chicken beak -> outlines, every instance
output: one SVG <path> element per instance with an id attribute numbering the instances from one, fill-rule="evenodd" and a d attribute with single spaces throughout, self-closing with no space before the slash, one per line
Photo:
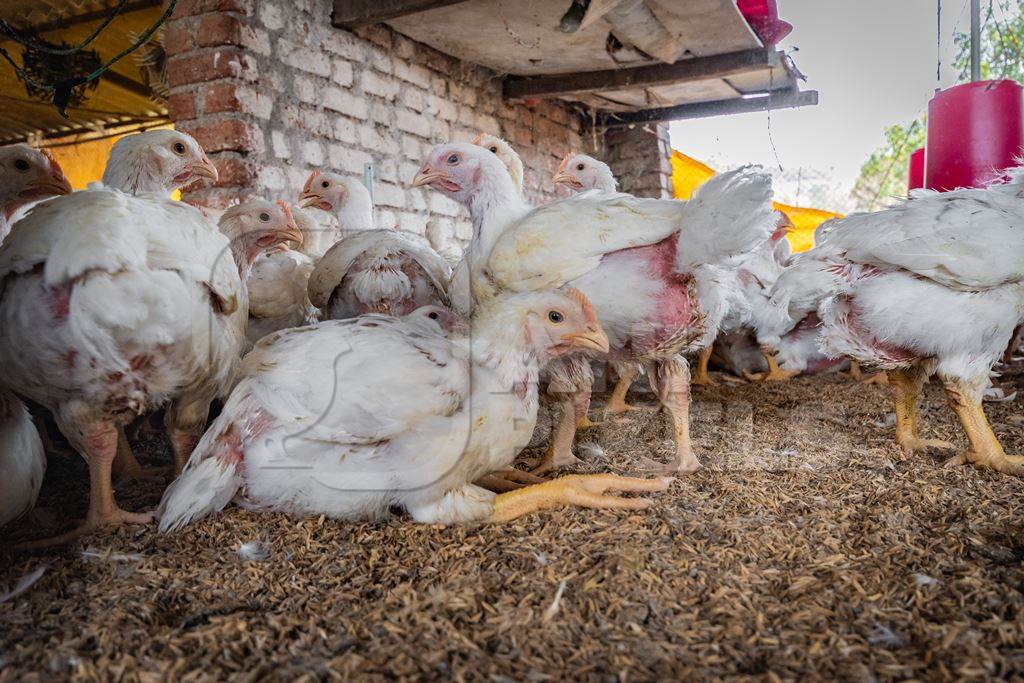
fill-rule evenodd
<path id="1" fill-rule="evenodd" d="M 298 203 L 299 207 L 304 208 L 308 208 L 316 206 L 322 201 L 322 198 L 317 194 L 313 192 L 304 192 L 300 197 Z"/>
<path id="2" fill-rule="evenodd" d="M 566 335 L 562 338 L 571 348 L 592 350 L 602 353 L 608 353 L 610 346 L 608 337 L 599 324 L 588 328 L 585 332 Z"/>
<path id="3" fill-rule="evenodd" d="M 210 160 L 204 156 L 201 161 L 194 163 L 190 169 L 191 173 L 194 178 L 205 178 L 216 184 L 219 178 L 219 174 L 216 168 Z"/>
<path id="4" fill-rule="evenodd" d="M 412 187 L 419 187 L 429 185 L 446 177 L 444 173 L 440 171 L 436 171 L 428 164 L 424 164 L 413 178 L 412 183 Z"/>
<path id="5" fill-rule="evenodd" d="M 552 178 L 553 184 L 571 184 L 574 180 L 572 176 L 566 172 L 558 171 Z"/>

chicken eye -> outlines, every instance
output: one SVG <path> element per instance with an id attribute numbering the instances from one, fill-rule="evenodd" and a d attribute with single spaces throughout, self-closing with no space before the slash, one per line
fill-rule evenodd
<path id="1" fill-rule="evenodd" d="M 565 319 L 562 313 L 556 310 L 552 310 L 548 312 L 548 318 L 552 323 L 556 324 L 560 324 Z"/>
<path id="2" fill-rule="evenodd" d="M 438 313 L 435 311 L 433 311 L 428 314 L 429 319 L 437 320 L 439 317 Z"/>
<path id="3" fill-rule="evenodd" d="M 446 161 L 449 165 L 454 165 L 458 164 L 459 160 L 459 156 L 456 154 L 451 154 Z"/>
<path id="4" fill-rule="evenodd" d="M 325 180 L 321 184 L 322 188 L 329 188 L 330 184 L 330 182 Z"/>
<path id="5" fill-rule="evenodd" d="M 270 214 L 266 212 L 261 212 L 259 215 L 259 220 L 262 222 L 269 222 L 270 218 Z"/>
<path id="6" fill-rule="evenodd" d="M 30 168 L 30 164 L 27 160 L 19 158 L 14 161 L 14 165 L 15 169 L 21 172 L 27 172 Z"/>
<path id="7" fill-rule="evenodd" d="M 581 171 L 585 169 L 585 167 L 583 163 L 581 163 L 577 165 L 577 170 L 579 170 Z"/>
<path id="8" fill-rule="evenodd" d="M 495 146 L 491 146 L 489 149 L 491 152 L 496 154 L 497 152 L 497 147 Z"/>
<path id="9" fill-rule="evenodd" d="M 184 143 L 179 141 L 173 144 L 172 148 L 174 152 L 180 155 L 185 153 L 186 147 Z"/>

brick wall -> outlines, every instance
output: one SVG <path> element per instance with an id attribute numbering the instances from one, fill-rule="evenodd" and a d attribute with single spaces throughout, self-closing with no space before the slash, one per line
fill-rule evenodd
<path id="1" fill-rule="evenodd" d="M 434 144 L 451 140 L 468 140 L 480 131 L 501 135 L 515 146 L 525 164 L 525 190 L 529 200 L 542 203 L 556 196 L 548 182 L 564 154 L 573 149 L 622 160 L 620 166 L 633 174 L 640 161 L 649 162 L 663 147 L 631 130 L 621 134 L 623 149 L 606 149 L 601 137 L 595 150 L 593 136 L 583 134 L 580 116 L 564 104 L 546 100 L 532 107 L 504 104 L 500 94 L 500 77 L 489 70 L 456 60 L 379 25 L 350 33 L 330 26 L 331 0 L 181 0 L 165 30 L 170 96 L 168 107 L 176 126 L 198 137 L 222 173 L 218 186 L 185 193 L 189 199 L 219 207 L 248 195 L 293 199 L 312 168 L 361 176 L 364 162 L 373 161 L 376 180 L 374 190 L 379 225 L 422 234 L 428 220 L 438 221 L 463 241 L 470 234 L 468 221 L 459 206 L 435 192 L 407 187 L 427 150 Z M 653 192 L 648 173 L 643 183 L 629 184 Z"/>
<path id="2" fill-rule="evenodd" d="M 604 135 L 605 159 L 618 179 L 621 190 L 638 196 L 662 198 L 672 197 L 672 171 L 670 159 L 671 147 L 667 123 L 629 128 L 608 130 Z"/>

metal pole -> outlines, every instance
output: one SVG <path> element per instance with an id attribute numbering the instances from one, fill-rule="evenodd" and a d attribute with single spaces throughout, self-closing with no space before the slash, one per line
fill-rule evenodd
<path id="1" fill-rule="evenodd" d="M 981 40 L 980 35 L 980 0 L 971 0 L 970 5 L 970 57 L 971 81 L 975 82 L 980 80 L 980 68 L 981 64 L 980 51 Z"/>
<path id="2" fill-rule="evenodd" d="M 365 162 L 363 168 L 363 183 L 370 195 L 371 205 L 373 204 L 373 197 L 374 171 L 373 162 Z"/>

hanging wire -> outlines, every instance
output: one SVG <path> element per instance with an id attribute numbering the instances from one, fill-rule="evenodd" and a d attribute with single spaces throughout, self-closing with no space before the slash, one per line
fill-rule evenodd
<path id="1" fill-rule="evenodd" d="M 0 19 L 0 31 L 23 46 L 48 54 L 57 55 L 70 55 L 81 51 L 95 40 L 98 36 L 120 13 L 126 4 L 128 0 L 120 0 L 117 6 L 113 8 L 111 13 L 90 35 L 77 45 L 65 48 L 58 48 L 48 44 L 37 41 L 24 35 L 5 20 Z"/>
<path id="2" fill-rule="evenodd" d="M 124 57 L 144 45 L 170 15 L 176 4 L 177 0 L 170 0 L 164 12 L 158 20 L 144 32 L 128 47 L 84 77 L 76 77 L 67 79 L 55 85 L 40 83 L 27 74 L 25 70 L 18 66 L 6 49 L 0 46 L 0 55 L 11 65 L 22 80 L 44 92 L 52 92 L 54 105 L 63 118 L 68 118 L 67 112 L 68 102 L 72 89 L 90 82 L 98 78 Z"/>

